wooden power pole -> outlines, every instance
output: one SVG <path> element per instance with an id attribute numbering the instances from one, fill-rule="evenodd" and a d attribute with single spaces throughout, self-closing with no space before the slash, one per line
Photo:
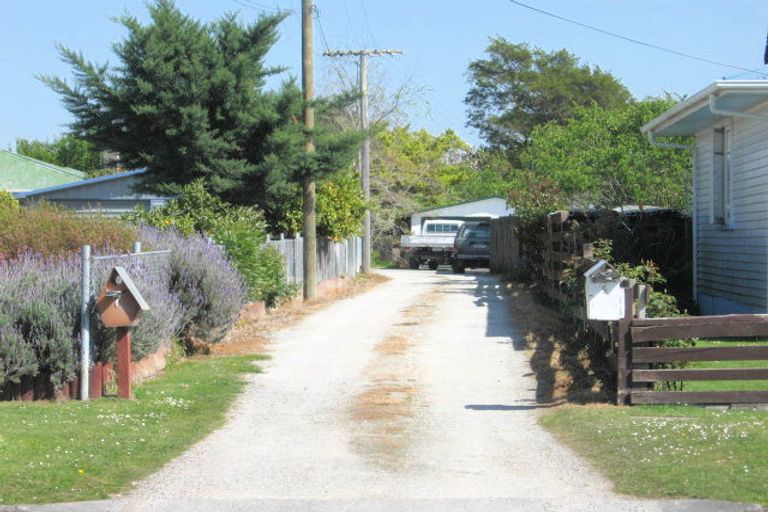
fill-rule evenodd
<path id="1" fill-rule="evenodd" d="M 316 298 L 317 282 L 317 245 L 316 222 L 316 201 L 315 178 L 311 173 L 307 172 L 302 183 L 303 195 L 303 289 L 304 300 L 310 300 Z M 312 0 L 302 0 L 302 84 L 304 100 L 304 121 L 306 132 L 305 153 L 310 154 L 315 152 L 314 131 L 314 81 Z"/>
<path id="2" fill-rule="evenodd" d="M 332 51 L 324 51 L 324 56 L 332 57 L 353 56 L 359 57 L 359 80 L 360 102 L 360 128 L 366 135 L 360 151 L 359 166 L 362 190 L 366 203 L 370 202 L 370 143 L 368 106 L 369 108 L 367 70 L 367 57 L 374 56 L 402 54 L 402 50 L 364 50 Z M 362 271 L 365 275 L 371 272 L 371 214 L 370 209 L 366 208 L 363 221 L 363 240 Z"/>

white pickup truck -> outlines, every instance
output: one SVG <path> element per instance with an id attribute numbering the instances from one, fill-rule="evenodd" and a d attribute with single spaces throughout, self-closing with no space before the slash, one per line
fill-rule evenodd
<path id="1" fill-rule="evenodd" d="M 435 270 L 441 264 L 450 264 L 456 234 L 464 221 L 448 219 L 430 219 L 423 222 L 420 227 L 420 233 L 415 232 L 410 235 L 402 235 L 400 243 L 402 258 L 407 258 L 410 268 L 417 269 L 423 264 L 427 264 L 430 269 Z"/>

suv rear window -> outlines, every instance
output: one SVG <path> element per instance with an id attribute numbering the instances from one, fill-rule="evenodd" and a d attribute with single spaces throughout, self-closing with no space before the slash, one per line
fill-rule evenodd
<path id="1" fill-rule="evenodd" d="M 463 233 L 462 233 L 464 237 L 469 238 L 490 238 L 490 224 L 478 224 L 476 225 L 465 225 Z"/>

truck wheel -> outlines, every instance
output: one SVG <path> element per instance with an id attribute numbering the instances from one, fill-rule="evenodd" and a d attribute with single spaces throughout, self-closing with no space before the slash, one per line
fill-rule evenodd
<path id="1" fill-rule="evenodd" d="M 435 260 L 430 260 L 428 264 L 428 268 L 431 270 L 437 270 L 438 266 L 439 266 L 439 262 Z"/>
<path id="2" fill-rule="evenodd" d="M 457 274 L 461 274 L 465 272 L 465 267 L 464 265 L 461 261 L 455 260 L 451 264 L 453 272 Z"/>
<path id="3" fill-rule="evenodd" d="M 409 268 L 411 269 L 418 270 L 420 266 L 420 261 L 416 258 L 411 257 L 409 260 Z"/>

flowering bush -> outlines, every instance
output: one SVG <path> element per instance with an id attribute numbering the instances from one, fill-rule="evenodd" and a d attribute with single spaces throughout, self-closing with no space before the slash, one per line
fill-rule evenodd
<path id="1" fill-rule="evenodd" d="M 79 328 L 79 303 L 78 299 L 79 265 L 73 258 L 47 259 L 33 255 L 24 255 L 14 260 L 0 264 L 0 372 L 0 387 L 9 382 L 18 383 L 23 376 L 48 375 L 52 384 L 57 386 L 74 377 L 78 361 L 78 342 L 76 334 Z"/>
<path id="2" fill-rule="evenodd" d="M 247 289 L 242 276 L 232 264 L 221 247 L 210 243 L 203 236 L 195 235 L 185 237 L 175 231 L 168 230 L 162 231 L 149 227 L 141 227 L 140 238 L 142 242 L 155 249 L 171 249 L 169 290 L 178 297 L 183 308 L 182 333 L 187 337 L 201 338 L 209 342 L 216 342 L 222 339 L 234 323 L 247 295 Z"/>
<path id="3" fill-rule="evenodd" d="M 295 286 L 287 284 L 282 258 L 277 252 L 265 246 L 267 227 L 261 212 L 253 208 L 232 205 L 214 196 L 206 190 L 203 182 L 198 180 L 183 187 L 180 197 L 159 208 L 149 211 L 138 209 L 124 217 L 132 222 L 178 232 L 186 236 L 204 235 L 209 236 L 217 243 L 222 245 L 235 268 L 241 273 L 248 289 L 248 297 L 253 300 L 263 300 L 271 306 L 279 302 L 281 298 L 292 296 L 295 292 Z"/>
<path id="4" fill-rule="evenodd" d="M 113 265 L 122 265 L 133 278 L 150 307 L 132 336 L 132 358 L 137 360 L 155 351 L 181 332 L 213 342 L 220 340 L 234 323 L 246 293 L 241 277 L 226 258 L 221 248 L 209 244 L 200 237 L 183 238 L 177 234 L 144 228 L 140 234 L 145 242 L 159 248 L 170 248 L 173 252 L 166 262 L 149 261 L 125 255 L 102 265 L 94 261 L 94 282 L 96 286 L 105 281 Z M 25 254 L 0 264 L 0 390 L 10 383 L 18 384 L 23 377 L 46 376 L 54 388 L 74 378 L 79 367 L 80 339 L 79 309 L 81 265 L 77 257 L 44 258 L 40 255 Z M 115 330 L 103 327 L 94 311 L 91 321 L 95 360 L 114 360 Z"/>

